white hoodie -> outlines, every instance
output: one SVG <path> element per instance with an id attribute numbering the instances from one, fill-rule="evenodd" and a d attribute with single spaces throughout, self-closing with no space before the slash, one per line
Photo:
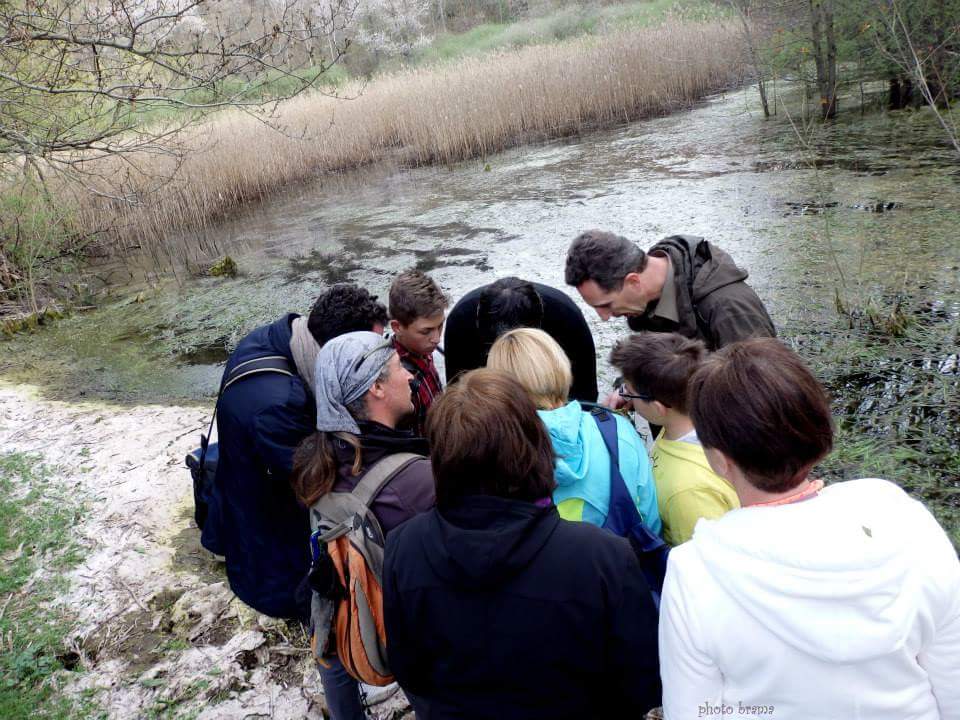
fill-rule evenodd
<path id="1" fill-rule="evenodd" d="M 960 562 L 947 536 L 923 505 L 886 480 L 864 479 L 831 485 L 813 499 L 781 506 L 739 508 L 716 520 L 699 520 L 692 540 L 672 550 L 662 600 L 660 627 L 660 651 L 666 720 L 756 718 L 779 720 L 940 720 L 960 718 Z"/>

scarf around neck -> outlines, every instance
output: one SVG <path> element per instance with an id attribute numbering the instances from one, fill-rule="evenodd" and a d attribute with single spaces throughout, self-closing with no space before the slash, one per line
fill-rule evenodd
<path id="1" fill-rule="evenodd" d="M 309 331 L 308 326 L 308 317 L 299 315 L 292 323 L 292 333 L 290 343 L 290 349 L 299 375 L 309 388 L 312 395 L 316 396 L 316 380 L 315 371 L 316 359 L 320 350 L 320 346 Z"/>

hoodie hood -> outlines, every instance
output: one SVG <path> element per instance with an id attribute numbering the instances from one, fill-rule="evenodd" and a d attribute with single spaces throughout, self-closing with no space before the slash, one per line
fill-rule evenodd
<path id="1" fill-rule="evenodd" d="M 915 547 L 929 547 L 925 535 L 938 528 L 927 510 L 890 482 L 870 479 L 845 482 L 828 487 L 811 500 L 778 507 L 736 509 L 718 521 L 701 520 L 697 525 L 691 551 L 698 553 L 715 582 L 761 625 L 798 650 L 831 663 L 861 662 L 891 653 L 902 646 L 914 624 L 921 576 Z"/>
<path id="2" fill-rule="evenodd" d="M 583 421 L 593 422 L 589 415 L 583 412 L 579 402 L 574 401 L 554 410 L 537 411 L 548 431 L 555 454 L 555 478 L 559 486 L 569 486 L 584 479 L 588 471 L 588 455 L 585 447 L 582 426 Z"/>
<path id="3" fill-rule="evenodd" d="M 549 539 L 559 523 L 559 516 L 554 505 L 542 507 L 526 502 L 488 496 L 470 496 L 453 506 L 431 513 L 430 522 L 435 525 L 433 532 L 427 533 L 424 549 L 427 559 L 436 574 L 455 586 L 468 589 L 486 589 L 501 585 L 527 568 Z"/>
<path id="4" fill-rule="evenodd" d="M 696 303 L 719 288 L 748 279 L 747 271 L 739 267 L 725 251 L 696 236 L 676 235 L 664 239 L 651 248 L 651 252 L 658 251 L 668 254 L 675 268 L 675 276 L 678 283 L 686 283 L 687 278 L 693 278 L 692 289 L 692 301 Z"/>

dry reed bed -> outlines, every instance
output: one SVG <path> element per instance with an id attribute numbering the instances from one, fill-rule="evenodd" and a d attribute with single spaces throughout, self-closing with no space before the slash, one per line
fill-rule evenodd
<path id="1" fill-rule="evenodd" d="M 155 249 L 170 235 L 200 227 L 244 202 L 263 197 L 284 186 L 330 172 L 357 167 L 391 155 L 408 164 L 447 163 L 493 153 L 530 138 L 557 137 L 591 127 L 610 125 L 674 110 L 730 84 L 737 77 L 742 47 L 736 31 L 717 23 L 667 25 L 497 54 L 446 66 L 407 71 L 375 80 L 353 99 L 345 100 L 316 95 L 300 97 L 281 108 L 279 120 L 287 131 L 280 134 L 248 115 L 234 111 L 194 130 L 184 141 L 190 149 L 174 181 L 151 193 L 151 178 L 171 171 L 173 161 L 159 154 L 141 160 L 148 172 L 126 180 L 146 201 L 133 207 L 105 200 L 81 202 L 79 216 L 83 228 L 112 228 L 113 240 Z"/>

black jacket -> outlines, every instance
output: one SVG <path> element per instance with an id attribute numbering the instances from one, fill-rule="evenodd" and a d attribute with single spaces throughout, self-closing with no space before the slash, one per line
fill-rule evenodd
<path id="1" fill-rule="evenodd" d="M 597 388 L 596 352 L 592 335 L 580 309 L 564 292 L 540 283 L 532 283 L 542 299 L 544 308 L 542 329 L 554 338 L 570 359 L 573 377 L 570 398 L 583 401 L 596 402 L 598 393 Z M 485 366 L 489 349 L 480 338 L 476 327 L 477 307 L 480 295 L 486 285 L 471 291 L 461 298 L 449 313 L 446 321 L 444 339 L 445 377 L 448 384 L 460 373 Z"/>
<path id="2" fill-rule="evenodd" d="M 290 485 L 294 448 L 315 429 L 315 400 L 298 374 L 292 377 L 274 373 L 263 373 L 240 381 L 223 393 L 216 418 L 220 453 L 209 514 L 201 539 L 207 548 L 225 555 L 227 575 L 231 588 L 240 599 L 258 611 L 274 617 L 308 617 L 308 597 L 298 602 L 295 590 L 310 568 L 309 542 L 310 528 L 307 510 L 298 503 Z M 242 339 L 227 361 L 225 375 L 241 362 L 266 355 L 283 355 L 296 368 L 290 350 L 291 324 L 297 315 L 291 314 L 253 331 Z"/>
<path id="3" fill-rule="evenodd" d="M 755 337 L 776 337 L 776 331 L 763 303 L 752 289 L 745 281 L 749 273 L 739 267 L 727 253 L 700 237 L 678 235 L 665 238 L 649 249 L 648 254 L 662 253 L 670 257 L 674 273 L 679 323 L 652 315 L 656 301 L 652 302 L 646 314 L 629 318 L 628 325 L 634 331 L 677 332 L 687 337 L 702 339 L 710 350 L 715 350 L 734 342 Z"/>
<path id="4" fill-rule="evenodd" d="M 456 507 L 427 511 L 400 526 L 387 537 L 383 587 L 389 662 L 400 684 L 411 695 L 418 720 L 456 718 L 539 719 L 639 717 L 660 703 L 656 609 L 629 543 L 595 526 L 561 520 L 555 507 L 540 508 L 532 504 L 491 497 L 469 497 Z"/>

